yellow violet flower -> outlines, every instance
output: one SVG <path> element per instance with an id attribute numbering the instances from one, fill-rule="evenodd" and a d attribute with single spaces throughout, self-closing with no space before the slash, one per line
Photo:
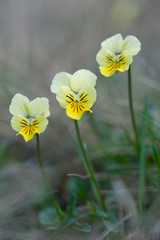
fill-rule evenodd
<path id="1" fill-rule="evenodd" d="M 35 133 L 39 134 L 44 132 L 48 124 L 48 122 L 47 118 L 50 114 L 49 109 L 49 102 L 47 98 L 37 98 L 32 101 L 29 101 L 29 99 L 21 94 L 17 93 L 13 98 L 11 103 L 9 109 L 10 112 L 13 116 L 11 120 L 11 125 L 13 129 L 17 132 L 18 132 L 17 135 L 20 134 L 23 136 L 26 142 L 32 139 Z"/>
<path id="2" fill-rule="evenodd" d="M 52 81 L 51 87 L 51 91 L 56 94 L 56 98 L 62 108 L 66 108 L 66 112 L 67 116 L 73 119 L 78 120 L 80 119 L 85 111 L 89 111 L 92 112 L 90 108 L 91 108 L 96 100 L 96 96 L 97 96 L 95 88 L 97 78 L 95 74 L 94 74 L 88 70 L 83 69 L 77 71 L 72 75 L 66 72 L 61 72 L 55 75 L 55 76 Z"/>
<path id="3" fill-rule="evenodd" d="M 100 50 L 97 54 L 96 59 L 100 67 L 99 67 L 101 74 L 107 77 L 111 76 L 117 71 L 124 72 L 124 71 L 129 69 L 129 66 L 132 62 L 132 57 L 137 54 L 140 50 L 141 48 L 141 44 L 139 40 L 134 36 L 129 35 L 124 39 L 123 39 L 121 34 L 117 34 L 107 39 L 101 43 L 101 48 Z"/>

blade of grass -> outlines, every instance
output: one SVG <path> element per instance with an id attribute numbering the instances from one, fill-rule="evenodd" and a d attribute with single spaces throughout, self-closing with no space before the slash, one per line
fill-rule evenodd
<path id="1" fill-rule="evenodd" d="M 3 164 L 6 162 L 6 158 L 5 155 L 7 151 L 7 149 L 9 146 L 9 141 L 5 139 L 6 140 L 1 141 L 0 146 L 0 167 L 4 165 Z"/>
<path id="2" fill-rule="evenodd" d="M 153 154 L 153 159 L 158 170 L 158 173 L 160 177 L 160 159 L 159 152 L 156 146 L 154 145 L 151 146 Z"/>
<path id="3" fill-rule="evenodd" d="M 144 206 L 145 188 L 145 170 L 146 166 L 145 149 L 145 145 L 146 127 L 146 117 L 142 117 L 142 125 L 141 123 L 142 128 L 141 132 L 140 147 L 140 157 L 139 174 L 139 207 L 140 213 L 142 213 Z M 146 116 L 147 114 L 147 98 L 145 98 L 144 108 L 143 112 L 143 116 Z"/>
<path id="4" fill-rule="evenodd" d="M 152 155 L 153 159 L 158 171 L 159 179 L 160 177 L 160 157 L 158 149 L 155 142 L 154 124 L 154 122 L 152 118 L 149 114 L 146 114 L 150 116 L 147 116 L 148 124 L 148 128 L 149 136 L 151 144 Z"/>

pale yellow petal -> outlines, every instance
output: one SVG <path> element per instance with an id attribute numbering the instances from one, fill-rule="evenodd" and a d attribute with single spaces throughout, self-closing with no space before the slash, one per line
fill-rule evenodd
<path id="1" fill-rule="evenodd" d="M 26 142 L 32 139 L 35 133 L 38 133 L 39 134 L 44 132 L 48 124 L 48 121 L 46 117 L 43 116 L 39 117 L 32 119 L 28 120 L 28 124 L 23 124 L 25 123 L 21 121 L 22 125 L 21 123 L 21 128 L 17 134 L 17 135 L 21 134 L 24 138 Z"/>
<path id="2" fill-rule="evenodd" d="M 115 53 L 120 53 L 122 50 L 123 43 L 123 39 L 121 34 L 117 34 L 113 36 L 109 38 L 108 38 L 104 41 L 101 43 L 101 47 L 104 48 L 108 49 L 114 53 L 117 54 Z"/>
<path id="3" fill-rule="evenodd" d="M 43 133 L 45 131 L 48 124 L 48 122 L 47 118 L 42 116 L 43 117 L 38 117 L 32 120 L 32 126 L 35 126 L 37 129 L 38 127 L 39 133 Z"/>
<path id="4" fill-rule="evenodd" d="M 99 67 L 101 74 L 105 76 L 105 77 L 109 77 L 116 73 L 117 70 L 114 69 L 112 65 L 114 64 L 111 63 L 109 64 L 105 67 L 100 67 L 102 66 Z"/>
<path id="5" fill-rule="evenodd" d="M 131 63 L 132 63 L 133 59 L 131 54 L 127 51 L 123 52 L 119 57 L 118 55 L 118 60 L 123 66 L 125 70 L 128 70 Z M 118 70 L 120 71 L 119 68 Z"/>
<path id="6" fill-rule="evenodd" d="M 59 102 L 60 106 L 64 108 L 72 101 L 74 101 L 76 95 L 74 95 L 76 94 L 72 92 L 69 87 L 63 86 L 65 87 L 63 87 L 59 90 L 57 95 L 56 96 L 57 101 Z"/>
<path id="7" fill-rule="evenodd" d="M 16 135 L 22 134 L 21 135 L 25 138 L 23 139 L 27 142 L 32 139 L 35 133 L 36 133 L 40 134 L 39 129 L 31 126 L 27 126 L 22 128 L 21 129 Z"/>
<path id="8" fill-rule="evenodd" d="M 123 72 L 125 71 L 124 65 L 120 65 L 117 69 L 118 71 Z"/>
<path id="9" fill-rule="evenodd" d="M 36 117 L 40 115 L 44 115 L 42 116 L 46 117 L 50 116 L 49 105 L 49 100 L 47 98 L 41 97 L 43 98 L 37 98 L 30 102 L 31 113 L 31 117 Z"/>
<path id="10" fill-rule="evenodd" d="M 13 129 L 17 132 L 19 132 L 15 135 L 17 135 L 21 134 L 24 138 L 26 142 L 32 139 L 35 133 L 37 133 L 39 134 L 44 132 L 48 124 L 48 121 L 46 117 L 42 116 L 32 119 L 28 119 L 24 117 L 21 115 L 16 115 L 12 117 L 11 121 L 11 125 Z"/>
<path id="11" fill-rule="evenodd" d="M 16 115 L 12 117 L 11 121 L 11 125 L 13 129 L 17 132 L 19 132 L 21 128 L 28 125 L 29 121 L 28 119 L 21 115 Z"/>
<path id="12" fill-rule="evenodd" d="M 141 49 L 141 45 L 140 41 L 134 36 L 130 35 L 126 37 L 123 42 L 123 46 L 122 50 L 124 51 L 128 51 L 132 56 L 136 55 L 140 50 Z"/>
<path id="13" fill-rule="evenodd" d="M 97 94 L 95 88 L 91 87 L 87 87 L 89 86 L 86 87 L 80 91 L 78 95 L 79 101 L 81 101 L 81 102 L 86 104 L 89 108 L 91 108 L 95 102 L 97 97 Z"/>
<path id="14" fill-rule="evenodd" d="M 9 109 L 9 110 L 12 115 L 20 114 L 24 116 L 26 116 L 30 115 L 30 110 L 29 103 L 30 103 L 29 99 L 21 94 L 17 93 L 12 99 Z"/>
<path id="15" fill-rule="evenodd" d="M 70 83 L 71 77 L 72 75 L 66 72 L 59 72 L 61 73 L 57 73 L 53 79 L 52 81 L 51 88 L 51 92 L 55 93 L 56 94 L 57 94 L 59 90 L 62 86 L 66 86 L 70 87 Z"/>
<path id="16" fill-rule="evenodd" d="M 73 102 L 75 103 L 71 103 L 67 105 L 66 110 L 66 115 L 71 118 L 77 120 L 79 120 L 82 116 L 85 111 L 89 111 L 92 112 L 88 106 L 87 105 L 87 104 L 79 102 Z"/>
<path id="17" fill-rule="evenodd" d="M 73 91 L 78 93 L 81 89 L 87 86 L 94 87 L 96 84 L 97 76 L 93 73 L 90 71 L 85 69 L 81 69 L 81 70 L 76 71 L 72 76 L 70 84 L 71 84 L 71 87 Z"/>
<path id="18" fill-rule="evenodd" d="M 114 62 L 116 58 L 116 55 L 108 49 L 103 48 L 97 53 L 96 58 L 97 61 L 100 66 L 104 67 L 109 63 Z"/>

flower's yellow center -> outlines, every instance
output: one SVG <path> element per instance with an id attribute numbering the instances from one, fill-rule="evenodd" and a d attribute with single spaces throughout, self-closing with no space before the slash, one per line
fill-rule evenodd
<path id="1" fill-rule="evenodd" d="M 33 120 L 31 118 L 27 121 L 26 119 L 22 119 L 20 123 L 21 128 L 19 132 L 18 131 L 17 135 L 20 134 L 24 136 L 22 137 L 24 137 L 26 141 L 28 141 L 32 138 L 35 133 L 41 134 L 40 133 L 40 132 L 38 128 L 38 125 L 39 123 L 37 119 Z"/>
<path id="2" fill-rule="evenodd" d="M 68 116 L 74 119 L 75 119 L 79 120 L 81 117 L 84 111 L 88 111 L 92 112 L 88 106 L 87 107 L 88 98 L 88 94 L 85 94 L 84 92 L 79 96 L 76 94 L 71 94 L 71 93 L 67 95 L 66 96 L 66 101 L 68 104 L 66 107 L 66 112 Z"/>
<path id="3" fill-rule="evenodd" d="M 114 71 L 114 72 L 118 70 L 119 71 L 124 72 L 125 70 L 124 63 L 125 65 L 126 61 L 125 56 L 121 54 L 120 55 L 116 55 L 114 54 L 112 55 L 108 55 L 106 56 L 106 60 L 107 64 L 106 67 L 101 67 L 101 66 L 99 67 L 102 74 L 106 76 L 108 76 L 112 75 L 113 71 Z"/>
<path id="4" fill-rule="evenodd" d="M 109 55 L 110 56 L 107 56 L 108 63 L 106 67 L 106 71 L 110 72 L 110 71 L 114 70 L 118 70 L 123 72 L 124 71 L 125 71 L 124 67 L 125 61 L 125 57 L 122 55 L 116 56 L 116 59 L 115 59 Z"/>

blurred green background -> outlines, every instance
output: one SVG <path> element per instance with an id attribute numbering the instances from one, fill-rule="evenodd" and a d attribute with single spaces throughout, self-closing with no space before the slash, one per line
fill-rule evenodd
<path id="1" fill-rule="evenodd" d="M 49 125 L 46 131 L 40 137 L 45 167 L 53 189 L 57 189 L 61 204 L 65 207 L 71 193 L 74 189 L 75 179 L 71 180 L 67 173 L 85 174 L 75 147 L 75 142 L 71 136 L 75 137 L 73 121 L 65 116 L 65 111 L 61 108 L 50 90 L 51 81 L 55 74 L 63 70 L 72 74 L 76 71 L 83 68 L 88 69 L 98 75 L 97 86 L 98 99 L 94 106 L 92 115 L 85 113 L 80 123 L 81 132 L 89 151 L 89 156 L 93 161 L 98 172 L 103 173 L 117 164 L 116 156 L 123 153 L 132 154 L 133 150 L 127 142 L 125 132 L 126 130 L 132 139 L 133 135 L 128 108 L 127 81 L 127 73 L 119 73 L 110 78 L 103 77 L 99 72 L 95 57 L 100 48 L 100 43 L 107 38 L 117 33 L 121 33 L 124 37 L 128 35 L 134 35 L 142 42 L 141 52 L 135 57 L 132 66 L 134 104 L 138 123 L 140 119 L 140 112 L 143 108 L 144 96 L 147 95 L 150 106 L 155 106 L 159 109 L 159 98 L 160 84 L 159 79 L 160 33 L 159 29 L 160 19 L 160 2 L 156 0 L 152 1 L 145 0 L 41 0 L 0 0 L 0 7 L 0 137 L 0 232 L 1 240 L 54 239 L 70 239 L 70 235 L 62 235 L 52 238 L 53 234 L 43 231 L 37 220 L 37 213 L 32 206 L 20 208 L 12 214 L 12 210 L 29 200 L 38 197 L 44 193 L 41 176 L 36 155 L 36 145 L 35 138 L 26 144 L 21 136 L 16 137 L 16 133 L 12 129 L 10 125 L 11 116 L 8 110 L 12 97 L 18 92 L 26 96 L 31 100 L 37 97 L 49 97 L 51 115 L 49 119 Z M 79 205 L 84 204 L 83 187 L 79 182 L 81 190 L 78 194 Z M 115 175 L 109 174 L 107 185 L 111 191 L 111 180 L 115 180 Z M 90 234 L 85 235 L 86 239 L 93 239 Z M 98 234 L 97 228 L 93 234 Z M 117 172 L 120 177 L 122 172 Z M 37 205 L 35 209 L 41 208 Z M 76 233 L 77 240 L 79 235 Z"/>

